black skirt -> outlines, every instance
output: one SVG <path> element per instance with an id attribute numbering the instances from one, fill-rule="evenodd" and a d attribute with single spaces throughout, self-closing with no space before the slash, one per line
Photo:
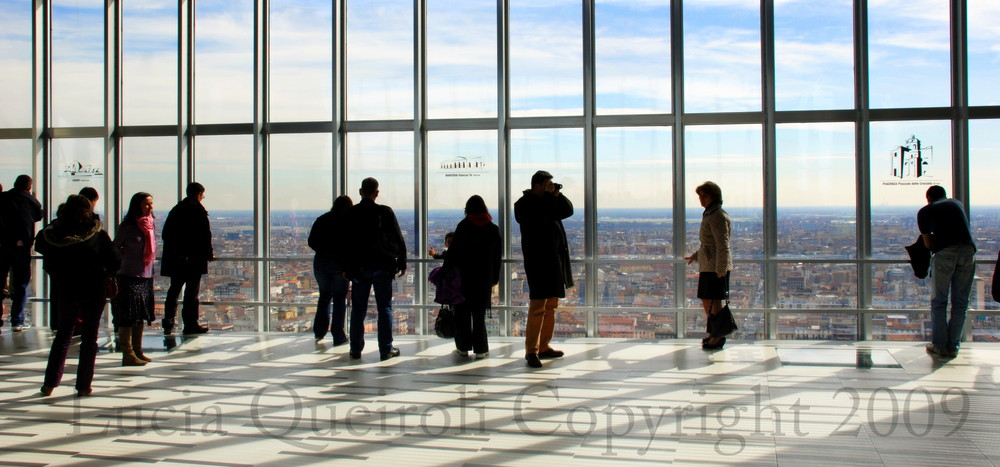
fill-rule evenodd
<path id="1" fill-rule="evenodd" d="M 701 272 L 699 277 L 697 298 L 703 299 L 722 300 L 728 300 L 729 296 L 729 284 L 730 272 L 720 279 L 715 272 Z"/>
<path id="2" fill-rule="evenodd" d="M 154 319 L 153 307 L 154 303 L 153 288 L 153 279 L 138 277 L 118 275 L 117 277 L 119 288 L 118 294 L 112 302 L 112 309 L 113 323 L 115 327 L 124 327 L 143 326 L 144 321 L 151 324 Z"/>

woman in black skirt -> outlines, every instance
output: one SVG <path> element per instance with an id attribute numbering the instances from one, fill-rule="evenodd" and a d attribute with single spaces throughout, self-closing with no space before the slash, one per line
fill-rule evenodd
<path id="1" fill-rule="evenodd" d="M 688 264 L 698 261 L 700 271 L 697 297 L 702 301 L 708 323 L 710 316 L 719 312 L 723 306 L 722 302 L 729 299 L 729 283 L 730 273 L 733 268 L 730 246 L 731 223 L 728 214 L 722 207 L 722 190 L 715 182 L 707 181 L 695 189 L 701 205 L 704 209 L 699 238 L 701 245 L 697 251 L 686 257 Z M 703 340 L 703 349 L 721 349 L 725 343 L 725 337 L 713 338 L 709 329 L 709 336 Z"/>
<path id="2" fill-rule="evenodd" d="M 122 366 L 142 366 L 153 360 L 142 353 L 141 345 L 144 326 L 154 320 L 153 307 L 153 265 L 156 255 L 156 250 L 154 233 L 153 198 L 149 193 L 139 192 L 132 196 L 128 210 L 118 228 L 114 243 L 123 256 L 122 266 L 117 275 L 119 290 L 112 307 L 113 322 L 118 332 L 118 337 L 122 352 Z"/>

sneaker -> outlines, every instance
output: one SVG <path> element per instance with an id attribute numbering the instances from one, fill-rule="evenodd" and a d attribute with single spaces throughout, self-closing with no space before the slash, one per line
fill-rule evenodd
<path id="1" fill-rule="evenodd" d="M 383 361 L 396 357 L 400 356 L 400 352 L 398 348 L 392 347 L 390 351 L 388 353 L 384 353 L 380 354 L 380 360 Z"/>
<path id="2" fill-rule="evenodd" d="M 560 358 L 564 356 L 564 352 L 550 348 L 550 349 L 537 353 L 538 358 L 543 359 Z"/>
<path id="3" fill-rule="evenodd" d="M 489 356 L 489 352 L 484 352 L 482 353 L 476 353 L 475 355 L 475 359 L 478 360 L 484 359 L 488 357 Z"/>
<path id="4" fill-rule="evenodd" d="M 459 356 L 464 357 L 468 357 L 469 353 L 469 351 L 464 351 L 456 349 L 456 350 L 453 352 Z"/>
<path id="5" fill-rule="evenodd" d="M 525 358 L 528 366 L 532 368 L 541 368 L 543 365 L 539 358 L 538 354 L 527 354 Z"/>
<path id="6" fill-rule="evenodd" d="M 12 328 L 13 332 L 19 332 L 30 329 L 31 325 L 27 323 L 21 323 L 23 324 L 11 326 L 13 327 Z"/>

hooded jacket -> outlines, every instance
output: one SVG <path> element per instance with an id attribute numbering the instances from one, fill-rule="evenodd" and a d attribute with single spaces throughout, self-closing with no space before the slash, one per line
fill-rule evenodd
<path id="1" fill-rule="evenodd" d="M 121 264 L 121 255 L 99 223 L 94 220 L 91 225 L 71 226 L 64 226 L 57 220 L 38 233 L 35 239 L 35 250 L 43 256 L 43 267 L 63 296 L 81 300 L 91 300 L 103 298 L 106 293 L 108 278 L 118 270 Z"/>

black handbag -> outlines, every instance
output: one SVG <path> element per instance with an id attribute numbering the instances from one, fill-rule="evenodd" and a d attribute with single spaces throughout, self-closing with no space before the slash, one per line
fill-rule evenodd
<path id="1" fill-rule="evenodd" d="M 719 338 L 728 336 L 737 330 L 738 328 L 728 302 L 715 314 L 710 314 L 708 318 L 708 330 L 712 338 Z"/>
<path id="2" fill-rule="evenodd" d="M 435 333 L 438 337 L 445 338 L 454 338 L 456 328 L 454 310 L 448 306 L 444 306 L 438 310 L 435 322 Z"/>

